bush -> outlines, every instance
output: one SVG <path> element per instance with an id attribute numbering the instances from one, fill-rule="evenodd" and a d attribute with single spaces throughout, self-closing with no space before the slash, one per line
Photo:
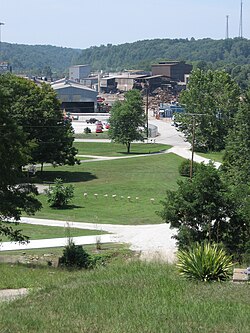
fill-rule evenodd
<path id="1" fill-rule="evenodd" d="M 186 159 L 180 164 L 179 169 L 179 173 L 181 176 L 188 177 L 190 176 L 190 165 L 191 161 L 187 159 Z M 199 166 L 199 163 L 193 161 L 193 176 L 197 170 Z"/>
<path id="2" fill-rule="evenodd" d="M 68 268 L 75 268 L 79 269 L 84 268 L 89 268 L 91 264 L 91 258 L 89 254 L 84 250 L 82 246 L 78 245 L 76 245 L 71 241 L 69 241 L 69 244 L 65 247 L 63 251 L 63 255 L 60 259 L 60 265 L 64 266 Z"/>
<path id="3" fill-rule="evenodd" d="M 180 274 L 188 279 L 193 279 L 203 281 L 222 281 L 226 280 L 230 277 L 233 264 L 232 265 L 231 257 L 226 254 L 226 253 L 218 244 L 205 242 L 201 244 L 197 243 L 187 250 L 178 251 L 177 255 L 178 261 L 177 266 L 179 270 Z"/>
<path id="4" fill-rule="evenodd" d="M 62 179 L 58 178 L 56 179 L 55 180 L 55 185 L 50 188 L 46 192 L 48 198 L 48 202 L 50 205 L 50 207 L 62 208 L 66 206 L 74 196 L 74 189 L 73 185 L 63 185 Z"/>
<path id="5" fill-rule="evenodd" d="M 87 128 L 84 128 L 84 133 L 87 134 L 91 133 L 91 129 L 89 127 L 85 127 Z"/>

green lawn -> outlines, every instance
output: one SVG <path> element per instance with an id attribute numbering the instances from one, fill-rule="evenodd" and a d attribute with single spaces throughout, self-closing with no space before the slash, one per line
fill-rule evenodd
<path id="1" fill-rule="evenodd" d="M 100 332 L 107 333 L 190 333 L 213 332 L 248 333 L 250 329 L 249 315 L 250 311 L 249 294 L 249 284 L 215 283 L 197 283 L 185 280 L 179 277 L 173 265 L 132 261 L 122 262 L 118 261 L 90 271 L 68 271 L 49 268 L 31 269 L 21 266 L 14 266 L 1 265 L 1 280 L 10 285 L 10 281 L 18 281 L 16 285 L 24 287 L 40 287 L 28 296 L 10 303 L 4 302 L 0 303 L 0 332 L 9 333 L 15 332 L 24 333 L 69 333 L 87 332 L 96 333 Z"/>
<path id="2" fill-rule="evenodd" d="M 142 224 L 161 223 L 160 217 L 156 215 L 156 211 L 161 209 L 160 201 L 164 198 L 167 189 L 176 189 L 176 180 L 179 178 L 178 167 L 183 159 L 173 154 L 164 154 L 144 157 L 138 157 L 108 161 L 82 163 L 81 165 L 57 167 L 59 168 L 47 167 L 44 168 L 44 181 L 51 181 L 59 177 L 63 179 L 65 183 L 73 183 L 75 187 L 75 197 L 68 209 L 53 209 L 48 206 L 46 195 L 40 195 L 39 198 L 44 206 L 42 210 L 36 214 L 36 217 L 72 221 L 77 221 L 97 223 L 136 224 Z M 155 203 L 150 202 L 152 197 Z M 84 193 L 89 195 L 85 198 Z M 111 195 L 116 195 L 115 199 Z M 131 197 L 130 201 L 127 196 Z"/>
<path id="3" fill-rule="evenodd" d="M 87 134 L 83 133 L 79 134 L 81 133 L 74 134 L 74 137 L 77 139 L 110 139 L 108 135 L 108 131 L 104 131 L 103 133 L 93 133 L 95 132 Z"/>
<path id="4" fill-rule="evenodd" d="M 223 162 L 224 150 L 223 151 L 217 152 L 201 153 L 196 153 L 199 155 L 212 160 L 213 161 L 222 163 Z"/>
<path id="5" fill-rule="evenodd" d="M 126 146 L 121 144 L 97 142 L 75 142 L 74 145 L 78 150 L 78 155 L 89 155 L 110 156 L 127 156 Z M 147 143 L 131 143 L 131 150 L 130 154 L 134 154 L 136 155 L 153 153 L 168 149 L 172 146 L 167 145 L 150 143 L 146 144 Z"/>
<path id="6" fill-rule="evenodd" d="M 15 229 L 22 230 L 22 234 L 29 236 L 30 240 L 37 239 L 45 239 L 56 238 L 67 237 L 70 235 L 71 237 L 82 236 L 97 235 L 105 233 L 100 231 L 94 230 L 90 230 L 78 229 L 70 227 L 68 228 L 49 226 L 45 226 L 21 223 L 17 225 L 13 224 L 12 226 L 14 230 Z M 1 239 L 3 241 L 9 241 L 8 237 L 2 236 Z M 8 226 L 9 224 L 4 223 Z"/>

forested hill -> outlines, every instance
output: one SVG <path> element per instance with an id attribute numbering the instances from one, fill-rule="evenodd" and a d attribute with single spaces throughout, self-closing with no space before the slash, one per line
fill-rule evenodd
<path id="1" fill-rule="evenodd" d="M 8 61 L 12 66 L 14 73 L 26 74 L 39 75 L 47 75 L 48 69 L 51 69 L 53 73 L 60 76 L 68 72 L 68 67 L 73 64 L 75 64 L 82 50 L 69 48 L 59 47 L 48 45 L 25 45 L 19 44 L 1 43 L 0 61 Z"/>
<path id="2" fill-rule="evenodd" d="M 185 39 L 161 39 L 145 40 L 117 45 L 107 44 L 109 45 L 94 46 L 84 50 L 65 48 L 46 45 L 36 45 L 32 46 L 4 43 L 2 43 L 2 51 L 1 60 L 8 61 L 13 65 L 14 72 L 29 72 L 35 74 L 43 71 L 46 66 L 50 66 L 52 70 L 60 73 L 67 72 L 68 67 L 73 64 L 91 64 L 93 70 L 115 71 L 125 69 L 150 69 L 152 63 L 161 60 L 181 60 L 201 66 L 208 66 L 212 68 L 224 67 L 235 68 L 237 64 L 247 66 L 250 62 L 250 40 L 237 38 L 233 39 L 221 40 L 204 39 L 196 40 L 192 38 L 191 40 Z"/>
<path id="3" fill-rule="evenodd" d="M 199 40 L 177 39 L 162 39 L 144 40 L 131 43 L 127 43 L 119 45 L 113 45 L 109 44 L 106 46 L 93 47 L 83 50 L 81 55 L 78 60 L 79 63 L 91 63 L 93 69 L 116 70 L 134 68 L 150 69 L 151 63 L 160 60 L 184 60 L 188 62 L 203 62 L 212 63 L 217 65 L 224 64 L 234 64 L 241 65 L 250 63 L 250 40 L 244 39 L 237 38 L 233 39 L 221 40 L 203 39 Z"/>

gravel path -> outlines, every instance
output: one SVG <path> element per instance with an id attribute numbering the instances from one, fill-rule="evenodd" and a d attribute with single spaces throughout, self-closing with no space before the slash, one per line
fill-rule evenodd
<path id="1" fill-rule="evenodd" d="M 176 243 L 172 237 L 174 233 L 167 224 L 149 225 L 115 225 L 103 224 L 81 223 L 73 222 L 69 225 L 75 228 L 98 230 L 107 231 L 113 235 L 88 236 L 74 237 L 75 244 L 87 244 L 96 243 L 97 237 L 103 242 L 116 242 L 129 244 L 131 250 L 140 251 L 142 258 L 146 259 L 151 258 L 161 258 L 171 262 L 175 260 Z M 156 120 L 152 118 L 148 121 L 152 124 L 157 126 L 160 134 L 156 139 L 156 143 L 163 143 L 173 146 L 167 152 L 176 154 L 185 158 L 191 158 L 190 144 L 185 141 L 182 134 L 177 131 L 175 127 L 171 125 L 170 121 L 164 120 Z M 64 246 L 67 239 L 51 239 L 49 240 L 41 240 L 31 241 L 26 247 L 13 243 L 3 243 L 0 251 L 8 248 L 9 250 L 19 249 L 43 247 Z M 21 222 L 26 223 L 66 227 L 69 222 L 63 221 L 26 218 L 21 218 Z M 194 161 L 208 163 L 210 160 L 194 154 Z M 106 159 L 116 159 L 113 157 L 110 158 L 97 156 L 96 161 Z M 95 140 L 85 140 L 88 141 L 97 141 Z M 84 140 L 75 140 L 78 141 L 86 141 Z M 101 140 L 106 142 L 109 140 Z M 216 166 L 220 165 L 218 162 Z"/>

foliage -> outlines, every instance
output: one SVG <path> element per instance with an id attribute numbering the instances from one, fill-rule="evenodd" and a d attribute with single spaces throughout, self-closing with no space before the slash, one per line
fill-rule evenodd
<path id="1" fill-rule="evenodd" d="M 208 282 L 211 281 L 222 281 L 226 280 L 230 277 L 233 265 L 231 259 L 221 247 L 218 244 L 205 242 L 200 244 L 198 243 L 195 244 L 190 248 L 186 250 L 178 251 L 177 255 L 178 261 L 177 266 L 181 275 L 186 278 Z"/>
<path id="2" fill-rule="evenodd" d="M 86 268 L 84 269 L 89 268 L 89 267 L 91 263 L 90 255 L 85 251 L 81 245 L 75 245 L 73 241 L 70 240 L 68 245 L 64 248 L 63 252 L 63 256 L 60 259 L 60 264 L 68 268 L 79 268 L 77 269 Z"/>
<path id="3" fill-rule="evenodd" d="M 41 77 L 45 76 L 49 79 L 52 73 L 52 79 L 56 79 L 61 77 L 68 73 L 68 67 L 75 63 L 77 58 L 80 54 L 81 51 L 78 49 L 67 48 L 63 47 L 59 47 L 48 45 L 24 45 L 18 44 L 2 43 L 1 47 L 1 51 L 2 61 L 7 61 L 11 63 L 14 73 L 36 75 Z"/>
<path id="4" fill-rule="evenodd" d="M 110 124 L 109 135 L 111 139 L 119 143 L 125 144 L 127 148 L 127 153 L 131 152 L 130 151 L 131 142 L 135 141 L 142 141 L 144 140 L 142 128 L 144 128 L 145 124 L 145 117 L 143 107 L 143 103 L 142 98 L 139 91 L 135 90 L 131 90 L 125 94 L 125 100 L 121 102 L 120 101 L 115 103 L 112 109 L 112 112 L 109 120 Z"/>
<path id="5" fill-rule="evenodd" d="M 229 129 L 233 123 L 233 119 L 238 109 L 240 93 L 239 87 L 225 71 L 205 71 L 198 69 L 193 71 L 188 84 L 188 89 L 182 92 L 180 98 L 181 103 L 185 104 L 185 111 L 194 116 L 187 115 L 184 113 L 179 115 L 178 120 L 182 123 L 180 127 L 188 141 L 191 142 L 193 137 L 193 126 L 195 126 L 195 137 L 194 146 L 196 150 L 203 151 L 218 151 L 224 149 L 225 145 L 225 140 Z"/>
<path id="6" fill-rule="evenodd" d="M 190 175 L 190 165 L 191 161 L 187 159 L 184 159 L 182 163 L 180 164 L 179 169 L 179 174 L 182 176 L 189 177 Z M 199 163 L 198 163 L 194 161 L 193 162 L 193 174 L 195 174 L 197 170 L 198 166 L 199 168 Z"/>
<path id="7" fill-rule="evenodd" d="M 49 188 L 46 192 L 48 198 L 48 202 L 50 205 L 50 207 L 59 208 L 64 208 L 70 201 L 74 196 L 74 186 L 72 185 L 64 185 L 62 179 L 58 178 L 56 179 L 55 180 L 55 184 Z"/>
<path id="8" fill-rule="evenodd" d="M 250 184 L 250 123 L 250 90 L 247 91 L 240 104 L 240 108 L 235 118 L 234 124 L 230 130 L 228 135 L 224 159 L 223 164 L 223 169 L 227 175 L 227 179 L 232 183 L 236 185 L 239 184 Z"/>
<path id="9" fill-rule="evenodd" d="M 167 191 L 166 199 L 162 201 L 163 209 L 159 214 L 164 219 L 166 223 L 169 223 L 171 228 L 177 228 L 177 233 L 176 237 L 180 249 L 184 249 L 196 242 L 202 242 L 206 240 L 217 243 L 221 242 L 229 252 L 235 253 L 238 258 L 246 251 L 246 240 L 249 235 L 249 224 L 247 215 L 244 209 L 239 209 L 243 203 L 240 199 L 236 200 L 237 195 L 223 182 L 218 171 L 211 164 L 206 166 L 201 163 L 192 180 L 180 181 L 178 183 L 179 187 L 177 191 Z"/>
<path id="10" fill-rule="evenodd" d="M 2 224 L 1 222 L 13 220 L 18 222 L 22 213 L 33 214 L 41 208 L 41 203 L 34 197 L 38 194 L 35 186 L 28 184 L 18 184 L 19 177 L 21 176 L 21 167 L 29 161 L 29 157 L 31 146 L 26 143 L 26 136 L 23 132 L 21 127 L 16 124 L 14 119 L 9 114 L 9 103 L 8 105 L 9 92 L 0 85 L 0 134 L 1 138 L 0 142 L 0 236 L 2 235 L 6 236 L 12 240 L 19 241 L 27 240 L 27 237 L 23 236 L 20 230 L 13 229 L 10 224 Z"/>
<path id="11" fill-rule="evenodd" d="M 34 83 L 24 78 L 14 76 L 10 74 L 0 75 L 0 84 L 5 90 L 7 95 L 6 99 L 9 115 L 15 123 L 22 131 L 26 139 L 24 147 L 28 148 L 32 146 L 29 150 L 31 157 L 31 162 L 44 164 L 45 163 L 68 164 L 73 165 L 78 161 L 75 157 L 77 152 L 73 145 L 74 138 L 73 136 L 74 132 L 70 122 L 64 121 L 62 109 L 60 111 L 60 103 L 56 96 L 55 91 L 48 85 L 44 84 L 40 87 Z"/>
<path id="12" fill-rule="evenodd" d="M 90 63 L 93 69 L 102 69 L 107 71 L 114 70 L 121 70 L 125 68 L 136 69 L 141 68 L 145 70 L 151 70 L 151 64 L 161 60 L 185 60 L 189 62 L 199 63 L 199 67 L 203 61 L 203 68 L 217 69 L 222 67 L 226 64 L 232 64 L 232 68 L 238 65 L 249 64 L 250 60 L 249 52 L 250 46 L 250 40 L 238 38 L 223 40 L 213 40 L 208 38 L 197 40 L 191 38 L 190 40 L 186 39 L 161 39 L 143 40 L 132 43 L 127 43 L 119 45 L 113 45 L 111 44 L 91 47 L 82 51 L 78 59 L 78 63 Z"/>

